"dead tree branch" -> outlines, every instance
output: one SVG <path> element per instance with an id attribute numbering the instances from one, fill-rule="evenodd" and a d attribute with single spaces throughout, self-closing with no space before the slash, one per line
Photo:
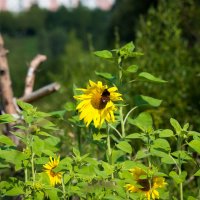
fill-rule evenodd
<path id="1" fill-rule="evenodd" d="M 38 55 L 31 61 L 27 74 L 25 82 L 25 85 L 24 96 L 30 95 L 33 90 L 35 79 L 35 74 L 36 70 L 40 64 L 41 63 L 43 62 L 48 58 L 44 55 L 40 55 L 40 54 Z"/>
<path id="2" fill-rule="evenodd" d="M 42 97 L 46 96 L 58 90 L 59 90 L 60 86 L 61 85 L 57 83 L 54 83 L 50 84 L 39 89 L 31 93 L 20 98 L 18 99 L 23 101 L 29 103 L 30 103 L 39 99 Z"/>

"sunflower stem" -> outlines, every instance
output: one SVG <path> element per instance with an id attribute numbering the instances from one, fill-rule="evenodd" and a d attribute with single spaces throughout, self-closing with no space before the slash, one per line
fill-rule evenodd
<path id="1" fill-rule="evenodd" d="M 124 108 L 120 107 L 120 115 L 121 127 L 122 137 L 123 139 L 126 135 L 125 134 L 125 130 L 123 116 L 123 109 Z"/>
<path id="2" fill-rule="evenodd" d="M 108 162 L 111 163 L 111 151 L 110 138 L 110 129 L 108 125 L 107 126 L 107 146 L 108 158 Z"/>
<path id="3" fill-rule="evenodd" d="M 182 173 L 181 167 L 182 163 L 180 156 L 180 155 L 179 153 L 178 160 L 178 171 L 180 176 Z M 179 185 L 180 195 L 180 200 L 183 200 L 183 185 L 182 181 Z M 182 138 L 179 134 L 178 141 L 178 145 L 177 143 L 178 147 L 178 151 L 179 149 L 181 152 L 182 148 Z"/>
<path id="4" fill-rule="evenodd" d="M 120 137 L 121 139 L 122 137 L 122 136 L 120 132 L 113 126 L 110 124 L 107 125 L 114 130 Z"/>
<path id="5" fill-rule="evenodd" d="M 35 182 L 35 175 L 34 162 L 34 155 L 36 154 L 32 153 L 31 159 L 31 163 L 32 173 L 33 182 Z"/>
<path id="6" fill-rule="evenodd" d="M 126 115 L 124 119 L 124 126 L 129 116 L 137 107 L 138 106 L 136 106 L 132 108 Z"/>
<path id="7" fill-rule="evenodd" d="M 65 199 L 66 193 L 64 182 L 64 180 L 63 175 L 61 180 L 62 184 L 62 188 L 63 194 L 63 199 Z"/>

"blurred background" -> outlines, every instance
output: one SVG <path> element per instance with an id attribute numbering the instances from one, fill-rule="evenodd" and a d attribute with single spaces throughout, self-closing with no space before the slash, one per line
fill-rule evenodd
<path id="1" fill-rule="evenodd" d="M 168 127 L 170 117 L 176 118 L 181 124 L 188 122 L 198 131 L 200 127 L 200 48 L 200 0 L 145 0 L 141 1 L 135 0 L 0 0 L 0 31 L 5 41 L 5 47 L 9 50 L 8 59 L 14 92 L 15 97 L 22 96 L 24 88 L 24 82 L 28 67 L 28 63 L 38 54 L 45 54 L 49 58 L 37 69 L 35 89 L 36 89 L 55 81 L 59 82 L 62 86 L 59 91 L 34 103 L 37 106 L 44 111 L 51 111 L 65 109 L 67 102 L 73 101 L 73 89 L 75 85 L 79 87 L 85 87 L 89 79 L 94 80 L 98 79 L 94 72 L 108 72 L 115 73 L 116 67 L 112 62 L 99 60 L 91 53 L 96 50 L 112 49 L 131 41 L 135 44 L 136 50 L 144 53 L 144 56 L 133 61 L 138 65 L 141 71 L 147 71 L 169 82 L 163 85 L 157 85 L 145 82 L 137 83 L 128 83 L 126 90 L 127 101 L 131 106 L 134 105 L 133 95 L 137 94 L 141 94 L 164 100 L 162 104 L 159 108 L 154 109 L 148 108 L 154 118 L 156 127 Z M 130 80 L 135 77 L 129 77 Z"/>

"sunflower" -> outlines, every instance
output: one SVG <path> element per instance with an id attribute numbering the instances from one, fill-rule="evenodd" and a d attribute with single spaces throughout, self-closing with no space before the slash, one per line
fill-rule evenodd
<path id="1" fill-rule="evenodd" d="M 47 164 L 43 165 L 45 171 L 48 175 L 50 180 L 50 184 L 53 186 L 57 185 L 55 184 L 59 184 L 61 183 L 62 173 L 60 172 L 54 172 L 53 169 L 57 167 L 60 161 L 60 157 L 56 158 L 58 159 L 50 157 L 50 159 L 48 160 L 50 160 Z"/>
<path id="2" fill-rule="evenodd" d="M 88 127 L 91 122 L 93 121 L 96 128 L 100 128 L 105 120 L 108 122 L 115 122 L 114 111 L 116 111 L 116 107 L 113 102 L 115 101 L 122 100 L 121 96 L 123 96 L 121 94 L 117 92 L 117 87 L 110 87 L 109 89 L 107 85 L 103 85 L 101 81 L 99 81 L 96 83 L 90 80 L 87 89 L 80 88 L 80 90 L 84 93 L 73 97 L 76 99 L 81 101 L 80 102 L 76 108 L 79 111 L 80 115 L 80 120 L 84 119 L 83 120 L 87 127 Z"/>
<path id="3" fill-rule="evenodd" d="M 165 180 L 163 177 L 159 177 L 155 176 L 150 179 L 148 178 L 144 178 L 148 175 L 147 174 L 143 169 L 136 167 L 130 170 L 129 170 L 133 177 L 136 182 L 136 185 L 128 184 L 125 186 L 128 191 L 133 192 L 141 193 L 142 194 L 149 200 L 152 198 L 153 200 L 155 199 L 159 199 L 159 192 L 156 190 L 165 186 L 166 184 Z"/>

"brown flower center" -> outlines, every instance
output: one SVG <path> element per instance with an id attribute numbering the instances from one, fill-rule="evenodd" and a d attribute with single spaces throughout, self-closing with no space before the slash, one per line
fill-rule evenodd
<path id="1" fill-rule="evenodd" d="M 150 182 L 149 181 L 151 180 L 145 179 L 140 179 L 136 182 L 139 182 L 137 183 L 143 187 L 139 189 L 143 190 L 141 191 L 149 191 L 150 189 Z M 151 186 L 152 188 L 152 184 L 151 182 Z"/>
<path id="2" fill-rule="evenodd" d="M 105 108 L 107 103 L 110 101 L 110 93 L 106 88 L 101 95 L 100 97 L 100 95 L 96 95 L 91 99 L 91 103 L 93 107 L 100 110 Z"/>

